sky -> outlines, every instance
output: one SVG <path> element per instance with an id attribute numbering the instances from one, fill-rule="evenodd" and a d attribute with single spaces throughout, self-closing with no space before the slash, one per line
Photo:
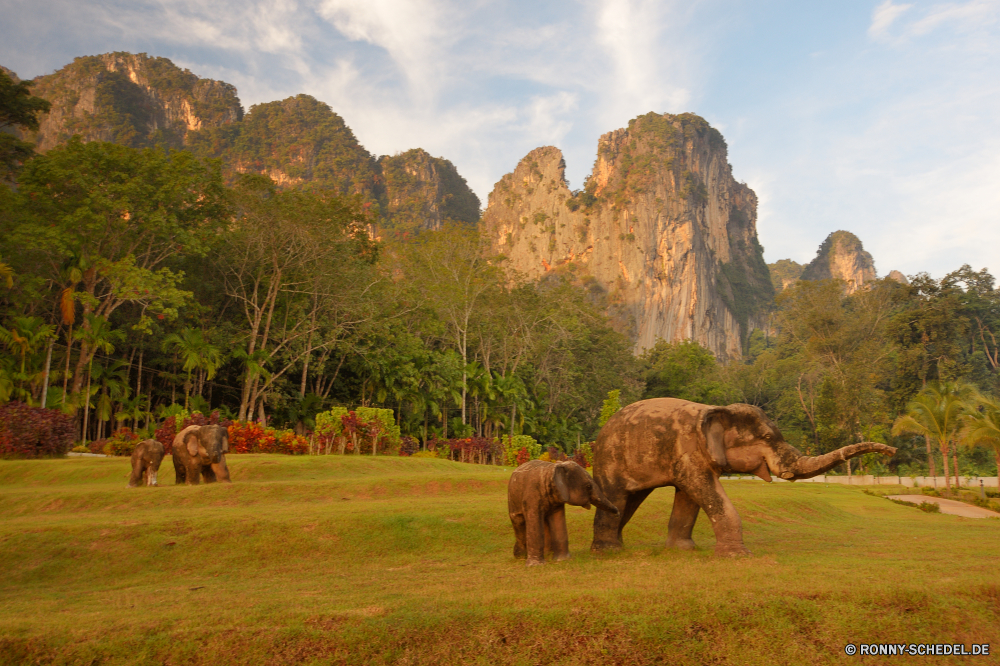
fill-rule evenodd
<path id="1" fill-rule="evenodd" d="M 25 79 L 55 71 L 79 56 L 116 51 L 142 52 L 168 58 L 199 76 L 234 83 L 245 108 L 305 92 L 332 106 L 372 154 L 392 154 L 417 147 L 452 161 L 484 202 L 495 183 L 534 147 L 553 144 L 564 151 L 571 188 L 579 188 L 594 164 L 598 137 L 647 112 L 694 112 L 704 117 L 726 137 L 734 176 L 754 188 L 759 198 L 758 232 L 768 263 L 784 258 L 808 263 L 827 234 L 842 228 L 856 234 L 873 256 L 880 276 L 896 268 L 909 275 L 925 270 L 938 278 L 966 263 L 1000 272 L 1000 0 L 958 0 L 954 2 L 723 0 L 262 0 L 0 0 L 0 62 Z"/>

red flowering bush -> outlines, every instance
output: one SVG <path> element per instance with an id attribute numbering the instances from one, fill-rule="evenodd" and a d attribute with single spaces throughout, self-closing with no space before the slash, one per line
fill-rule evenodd
<path id="1" fill-rule="evenodd" d="M 267 428 L 256 422 L 233 422 L 228 425 L 230 448 L 230 453 L 263 453 L 304 454 L 309 451 L 309 443 L 307 438 L 296 434 L 292 430 L 278 431 L 271 428 Z"/>
<path id="2" fill-rule="evenodd" d="M 530 453 L 526 447 L 522 447 L 517 453 L 516 460 L 517 465 L 519 466 L 527 462 L 531 459 Z"/>
<path id="3" fill-rule="evenodd" d="M 130 429 L 126 427 L 122 427 L 111 436 L 107 441 L 104 448 L 106 449 L 109 455 L 120 456 L 130 456 L 141 439 Z"/>
<path id="4" fill-rule="evenodd" d="M 585 454 L 581 448 L 577 448 L 576 452 L 575 452 L 572 460 L 582 467 L 586 469 L 588 465 Z"/>
<path id="5" fill-rule="evenodd" d="M 72 447 L 75 431 L 72 419 L 56 409 L 30 407 L 23 403 L 15 401 L 0 406 L 0 457 L 32 458 L 63 455 Z"/>

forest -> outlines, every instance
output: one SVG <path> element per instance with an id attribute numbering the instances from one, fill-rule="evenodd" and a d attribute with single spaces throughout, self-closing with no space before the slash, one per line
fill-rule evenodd
<path id="1" fill-rule="evenodd" d="M 522 441 L 530 455 L 572 455 L 584 450 L 610 412 L 641 398 L 672 397 L 717 404 L 743 402 L 759 406 L 779 425 L 789 442 L 812 455 L 867 439 L 900 447 L 894 459 L 855 461 L 867 473 L 995 475 L 1000 454 L 999 350 L 1000 297 L 990 272 L 963 266 L 937 280 L 922 272 L 905 283 L 883 278 L 850 295 L 835 281 L 799 281 L 776 296 L 766 329 L 746 332 L 744 359 L 722 364 L 695 341 L 663 342 L 637 356 L 624 329 L 607 317 L 603 293 L 581 289 L 572 269 L 531 282 L 506 267 L 504 255 L 492 254 L 467 215 L 434 231 L 382 234 L 377 204 L 338 190 L 280 188 L 264 175 L 224 178 L 219 160 L 179 149 L 139 148 L 75 138 L 41 155 L 4 128 L 35 129 L 48 104 L 0 72 L 0 170 L 0 455 L 64 453 L 23 446 L 12 433 L 30 420 L 86 450 L 125 453 L 130 443 L 197 418 L 222 419 L 254 441 L 244 449 L 363 453 L 361 433 L 369 433 L 368 452 L 465 452 L 462 442 Z M 321 443 L 331 427 L 339 446 Z"/>

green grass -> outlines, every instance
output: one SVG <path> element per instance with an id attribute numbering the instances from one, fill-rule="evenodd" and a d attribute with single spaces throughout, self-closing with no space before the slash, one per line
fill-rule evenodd
<path id="1" fill-rule="evenodd" d="M 846 642 L 989 642 L 1000 653 L 1000 522 L 930 514 L 846 487 L 733 481 L 725 486 L 742 516 L 751 557 L 728 561 L 710 555 L 714 540 L 703 516 L 694 533 L 702 550 L 688 554 L 662 549 L 673 491 L 654 491 L 625 531 L 626 549 L 598 557 L 588 553 L 593 512 L 567 507 L 573 560 L 529 569 L 511 556 L 513 536 L 506 510 L 506 470 L 427 459 L 230 455 L 232 485 L 175 486 L 169 458 L 160 470 L 161 488 L 126 489 L 127 459 L 0 461 L 0 553 L 5 571 L 0 586 L 0 664 L 426 664 L 583 664 L 719 663 L 728 664 L 878 663 L 842 652 Z M 949 663 L 949 657 L 904 657 L 906 663 Z"/>

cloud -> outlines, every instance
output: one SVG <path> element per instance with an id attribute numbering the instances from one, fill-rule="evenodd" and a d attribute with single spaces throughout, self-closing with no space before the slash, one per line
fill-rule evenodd
<path id="1" fill-rule="evenodd" d="M 872 15 L 872 20 L 868 30 L 868 35 L 876 40 L 882 40 L 888 37 L 889 30 L 893 23 L 908 10 L 912 8 L 911 4 L 896 5 L 890 0 L 886 0 L 882 4 L 875 8 Z"/>

